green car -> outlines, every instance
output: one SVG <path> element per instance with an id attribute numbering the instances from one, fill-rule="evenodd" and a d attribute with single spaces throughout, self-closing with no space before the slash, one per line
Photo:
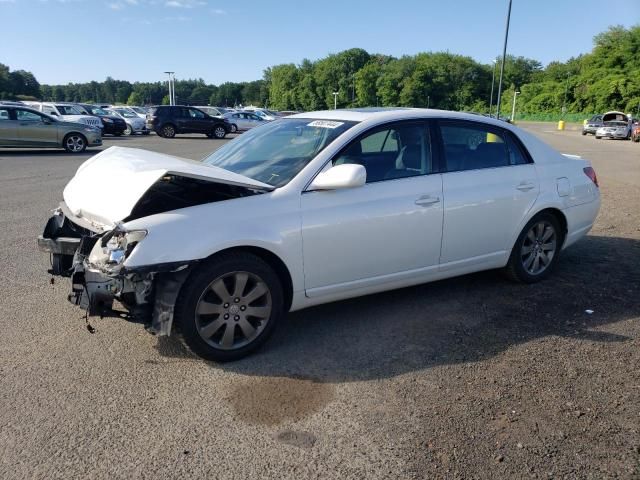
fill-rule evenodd
<path id="1" fill-rule="evenodd" d="M 83 124 L 61 121 L 25 106 L 0 104 L 0 147 L 21 148 L 62 148 L 71 153 L 81 153 L 88 147 L 102 146 L 102 134 L 101 129 Z"/>

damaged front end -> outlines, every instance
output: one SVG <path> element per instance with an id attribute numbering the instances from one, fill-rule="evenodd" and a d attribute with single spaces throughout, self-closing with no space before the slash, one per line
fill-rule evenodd
<path id="1" fill-rule="evenodd" d="M 43 251 L 50 253 L 52 259 L 50 273 L 55 276 L 71 277 L 71 291 L 68 296 L 69 301 L 85 310 L 88 316 L 107 316 L 114 313 L 113 302 L 117 301 L 126 309 L 131 320 L 144 323 L 151 333 L 169 336 L 173 320 L 174 307 L 181 287 L 188 275 L 194 261 L 169 263 L 133 268 L 124 267 L 125 261 L 147 234 L 146 230 L 128 230 L 119 224 L 110 230 L 103 230 L 98 226 L 72 214 L 63 203 L 54 213 L 47 223 L 43 235 L 38 237 L 38 247 Z"/>

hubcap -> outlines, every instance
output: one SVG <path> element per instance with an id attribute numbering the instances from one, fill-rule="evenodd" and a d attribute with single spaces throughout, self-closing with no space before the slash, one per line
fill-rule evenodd
<path id="1" fill-rule="evenodd" d="M 72 151 L 75 152 L 81 151 L 84 145 L 84 142 L 82 138 L 77 136 L 72 136 L 68 138 L 66 143 L 68 148 Z"/>
<path id="2" fill-rule="evenodd" d="M 272 309 L 272 299 L 269 289 L 259 276 L 249 272 L 240 271 L 227 273 L 213 280 L 203 292 L 196 306 L 195 318 L 197 330 L 204 341 L 215 348 L 225 350 L 232 350 L 240 348 L 254 341 L 264 329 L 269 321 Z"/>
<path id="3" fill-rule="evenodd" d="M 220 127 L 218 127 L 215 131 L 216 136 L 220 138 L 224 136 L 225 132 L 226 133 L 224 129 Z"/>
<path id="4" fill-rule="evenodd" d="M 165 135 L 165 136 L 169 136 L 169 137 L 174 135 L 174 129 L 171 127 L 165 127 L 164 131 Z"/>
<path id="5" fill-rule="evenodd" d="M 538 275 L 545 271 L 551 263 L 556 251 L 557 239 L 555 229 L 552 224 L 546 221 L 540 221 L 532 226 L 525 237 L 522 245 L 520 255 L 522 264 L 526 272 L 532 275 Z"/>

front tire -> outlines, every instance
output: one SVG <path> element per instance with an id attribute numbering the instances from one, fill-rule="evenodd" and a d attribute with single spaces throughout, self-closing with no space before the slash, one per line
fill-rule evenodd
<path id="1" fill-rule="evenodd" d="M 126 128 L 123 133 L 125 136 L 129 136 L 133 134 L 133 128 L 130 126 L 132 125 L 127 124 Z"/>
<path id="2" fill-rule="evenodd" d="M 72 153 L 79 153 L 84 152 L 87 146 L 87 142 L 86 138 L 82 135 L 78 133 L 69 133 L 63 140 L 63 146 L 67 152 Z"/>
<path id="3" fill-rule="evenodd" d="M 272 268 L 259 257 L 245 252 L 221 254 L 203 265 L 191 275 L 182 288 L 176 306 L 176 320 L 181 329 L 184 341 L 194 353 L 207 360 L 222 362 L 237 360 L 251 353 L 265 342 L 272 333 L 283 314 L 284 303 L 281 282 Z"/>
<path id="4" fill-rule="evenodd" d="M 564 238 L 564 234 L 556 216 L 547 212 L 542 212 L 534 217 L 526 224 L 515 243 L 505 270 L 507 277 L 516 282 L 529 283 L 536 283 L 549 276 L 557 263 Z"/>
<path id="5" fill-rule="evenodd" d="M 213 132 L 213 136 L 217 139 L 224 139 L 227 133 L 226 129 L 222 126 L 215 126 Z"/>

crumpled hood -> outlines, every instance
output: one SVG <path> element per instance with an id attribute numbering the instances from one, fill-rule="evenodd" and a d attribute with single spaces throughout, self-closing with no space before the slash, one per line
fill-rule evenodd
<path id="1" fill-rule="evenodd" d="M 201 163 L 172 156 L 140 149 L 120 147 L 110 147 L 84 162 L 78 169 L 75 175 L 64 189 L 63 197 L 68 208 L 73 214 L 90 222 L 101 229 L 110 228 L 130 215 L 135 205 L 153 184 L 167 174 L 178 175 L 212 182 L 245 187 L 260 190 L 274 190 L 272 186 L 226 170 Z"/>

